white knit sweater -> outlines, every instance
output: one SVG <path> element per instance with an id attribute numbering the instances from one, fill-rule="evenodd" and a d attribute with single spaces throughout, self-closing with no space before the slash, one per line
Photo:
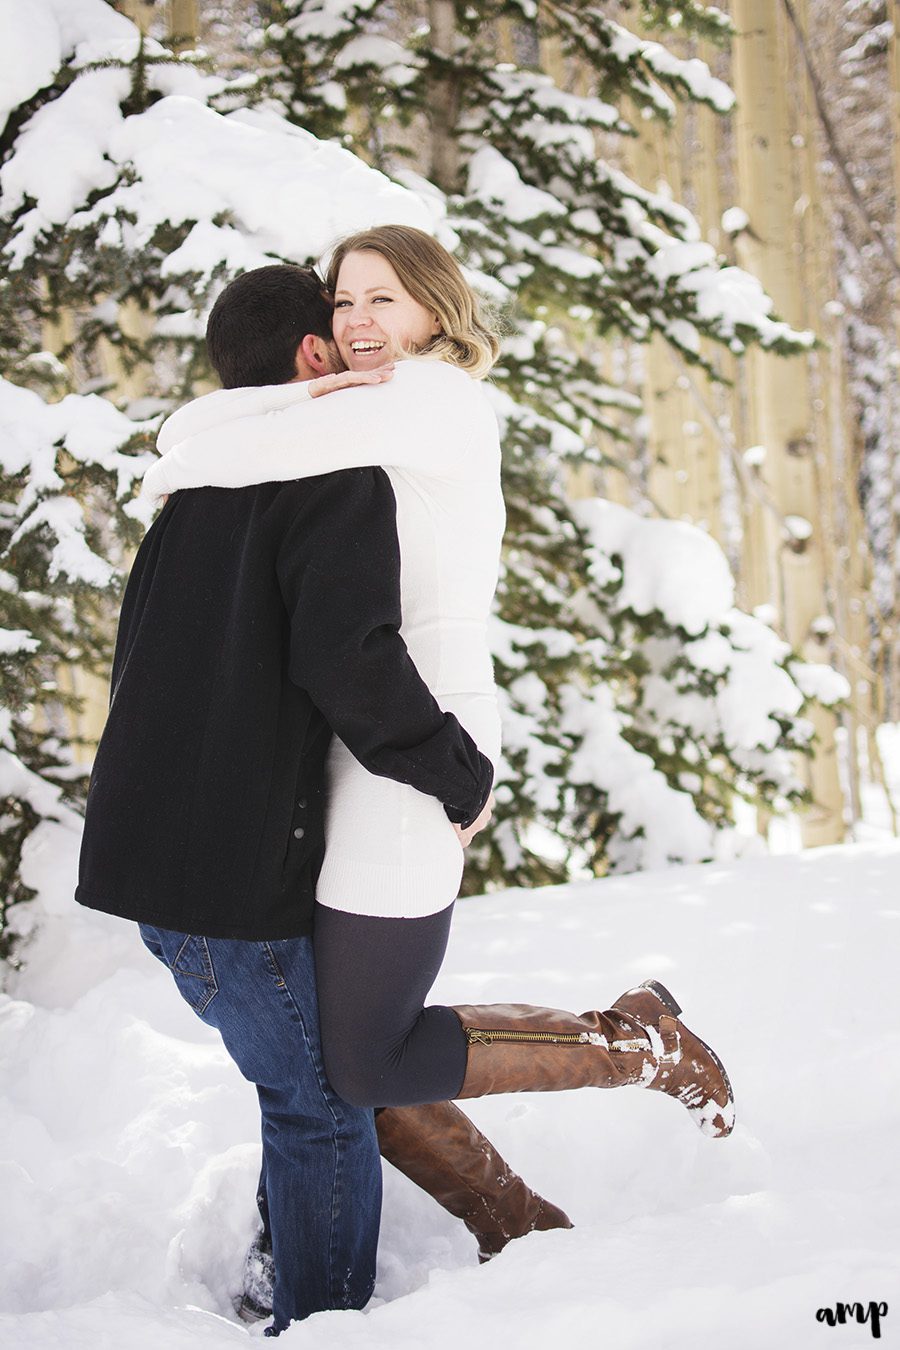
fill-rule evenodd
<path id="1" fill-rule="evenodd" d="M 312 476 L 348 467 L 384 465 L 395 491 L 401 558 L 402 635 L 421 674 L 442 707 L 453 712 L 496 766 L 501 732 L 485 625 L 496 585 L 505 515 L 500 485 L 500 450 L 496 420 L 482 387 L 462 371 L 436 361 L 404 361 L 387 384 L 344 390 L 312 401 L 304 384 L 220 391 L 194 401 L 168 419 L 158 438 L 163 457 L 146 474 L 142 492 L 154 498 L 184 488 L 204 486 L 233 487 Z M 336 739 L 328 760 L 327 851 L 316 895 L 321 904 L 354 913 L 398 917 L 425 916 L 446 907 L 458 893 L 464 855 L 439 803 L 402 784 L 370 775 Z"/>

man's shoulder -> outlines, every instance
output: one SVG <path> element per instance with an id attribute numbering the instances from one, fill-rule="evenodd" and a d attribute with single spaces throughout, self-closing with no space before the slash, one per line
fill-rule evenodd
<path id="1" fill-rule="evenodd" d="M 269 481 L 238 487 L 204 486 L 182 489 L 170 499 L 181 498 L 192 502 L 198 507 L 208 508 L 213 501 L 228 504 L 252 512 L 261 500 L 267 503 L 282 502 L 286 504 L 299 506 L 322 494 L 372 490 L 373 486 L 390 483 L 385 470 L 378 466 L 366 466 L 340 469 L 317 475 L 294 479 Z"/>
<path id="2" fill-rule="evenodd" d="M 330 512 L 357 512 L 361 505 L 393 505 L 393 491 L 386 471 L 377 465 L 342 469 L 301 479 L 260 483 L 236 488 L 206 486 L 180 490 L 173 494 L 152 523 L 140 546 L 143 551 L 167 533 L 167 525 L 174 525 L 179 536 L 186 527 L 197 540 L 219 535 L 223 529 L 245 528 L 266 533 L 287 530 L 301 517 L 313 516 L 327 505 Z"/>
<path id="3" fill-rule="evenodd" d="M 388 473 L 378 465 L 341 469 L 303 479 L 257 485 L 240 491 L 267 495 L 256 500 L 255 514 L 262 519 L 272 520 L 274 531 L 293 536 L 295 526 L 303 532 L 309 527 L 322 526 L 326 519 L 339 528 L 343 521 L 348 529 L 358 528 L 361 522 L 369 524 L 375 519 L 392 515 L 397 508 Z"/>
<path id="4" fill-rule="evenodd" d="M 384 468 L 377 466 L 366 466 L 340 469 L 300 479 L 260 484 L 237 490 L 248 493 L 268 491 L 272 498 L 298 508 L 325 496 L 339 498 L 356 497 L 378 491 L 391 490 L 389 478 Z"/>

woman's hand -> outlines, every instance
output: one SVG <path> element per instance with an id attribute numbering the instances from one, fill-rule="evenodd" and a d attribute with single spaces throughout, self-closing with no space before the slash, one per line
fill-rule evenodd
<path id="1" fill-rule="evenodd" d="M 310 396 L 314 398 L 346 388 L 362 385 L 380 384 L 392 378 L 394 371 L 394 363 L 389 363 L 369 371 L 345 371 L 321 376 L 309 382 L 308 387 Z"/>
<path id="2" fill-rule="evenodd" d="M 467 828 L 455 823 L 453 827 L 456 832 L 463 848 L 468 847 L 475 835 L 485 828 L 492 818 L 495 801 L 493 792 L 476 820 Z"/>

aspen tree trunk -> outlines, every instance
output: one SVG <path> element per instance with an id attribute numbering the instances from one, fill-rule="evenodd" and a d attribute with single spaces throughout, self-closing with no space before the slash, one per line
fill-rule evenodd
<path id="1" fill-rule="evenodd" d="M 733 354 L 721 345 L 702 338 L 701 351 L 726 383 L 715 383 L 699 371 L 696 376 L 703 416 L 709 423 L 701 475 L 705 485 L 700 503 L 702 511 L 709 513 L 710 531 L 731 559 L 735 552 L 734 528 L 737 523 L 737 502 L 728 503 L 731 519 L 726 526 L 726 509 L 723 500 L 726 484 L 736 482 L 739 492 L 742 482 L 736 462 L 738 451 L 748 447 L 739 440 L 741 404 L 737 381 L 737 363 Z M 727 124 L 721 116 L 705 105 L 697 105 L 693 110 L 696 125 L 695 138 L 686 148 L 696 199 L 694 206 L 704 237 L 720 253 L 725 253 L 728 242 L 721 225 L 723 211 L 731 202 L 723 197 L 723 169 L 726 159 L 725 133 Z M 702 39 L 697 45 L 697 54 L 713 72 L 721 52 L 711 43 Z"/>
<path id="2" fill-rule="evenodd" d="M 452 193 L 460 187 L 461 163 L 457 135 L 460 110 L 461 76 L 451 65 L 456 46 L 457 29 L 455 0 L 428 0 L 427 12 L 432 50 L 439 56 L 447 58 L 446 68 L 436 76 L 429 92 L 430 162 L 428 175 L 445 193 Z"/>
<path id="3" fill-rule="evenodd" d="M 690 415 L 689 405 L 670 359 L 665 340 L 656 334 L 642 347 L 643 371 L 642 401 L 647 414 L 650 467 L 648 481 L 649 493 L 661 514 L 671 519 L 683 519 L 688 513 L 687 506 L 684 426 Z M 667 144 L 680 134 L 680 127 L 665 128 L 656 118 L 644 122 L 636 112 L 632 119 L 639 128 L 639 135 L 626 144 L 626 172 L 643 187 L 656 192 L 663 177 L 668 182 L 676 199 L 681 200 L 680 166 L 675 156 L 666 152 Z"/>
<path id="4" fill-rule="evenodd" d="M 846 765 L 852 823 L 861 818 L 858 748 L 860 690 L 865 688 L 865 654 L 867 646 L 866 593 L 869 581 L 865 535 L 857 493 L 857 475 L 849 413 L 850 404 L 842 346 L 842 332 L 832 305 L 838 288 L 832 223 L 823 210 L 820 192 L 817 113 L 800 53 L 794 67 L 799 73 L 794 85 L 796 121 L 800 142 L 798 162 L 802 192 L 796 206 L 801 246 L 803 312 L 799 320 L 823 339 L 827 349 L 810 353 L 811 410 L 815 451 L 812 456 L 820 514 L 820 534 L 826 583 L 826 599 L 834 630 L 829 632 L 826 625 L 811 633 L 803 652 L 808 659 L 832 664 L 848 679 L 852 692 L 849 707 L 840 718 L 824 709 L 815 709 L 810 716 L 820 737 L 832 736 L 840 720 L 846 730 Z M 809 31 L 807 0 L 794 0 L 795 13 L 804 37 Z"/>
<path id="5" fill-rule="evenodd" d="M 515 60 L 515 41 L 513 20 L 505 16 L 498 19 L 497 24 L 497 51 L 498 61 L 502 64 L 513 64 Z"/>
<path id="6" fill-rule="evenodd" d="M 143 33 L 147 33 L 155 17 L 155 7 L 154 0 L 115 0 L 114 7 L 135 23 Z"/>
<path id="7" fill-rule="evenodd" d="M 76 335 L 74 317 L 72 311 L 64 308 L 55 319 L 46 320 L 42 325 L 42 347 L 61 359 L 61 353 L 71 347 Z M 74 381 L 74 376 L 72 370 L 72 359 L 70 355 L 68 367 L 69 378 Z M 44 290 L 45 297 L 48 292 Z"/>
<path id="8" fill-rule="evenodd" d="M 93 745 L 102 729 L 108 697 L 108 687 L 105 681 L 81 669 L 60 662 L 55 669 L 55 678 L 62 693 L 75 695 L 83 701 L 81 711 L 66 708 L 60 720 L 65 726 L 74 764 L 88 768 L 93 758 Z M 72 344 L 76 337 L 76 325 L 74 313 L 66 308 L 55 320 L 43 324 L 42 343 L 45 349 L 58 355 Z M 42 710 L 39 715 L 47 730 L 51 730 L 49 718 Z"/>
<path id="9" fill-rule="evenodd" d="M 539 33 L 539 56 L 541 69 L 552 78 L 559 88 L 566 90 L 573 85 L 576 92 L 584 96 L 588 91 L 591 73 L 586 69 L 573 69 L 571 79 L 561 41 L 557 34 Z M 588 464 L 568 467 L 565 474 L 566 496 L 573 501 L 594 498 L 601 493 L 601 475 L 595 466 Z M 591 359 L 601 376 L 602 350 L 599 346 L 591 352 Z M 626 483 L 618 483 L 612 492 L 620 497 L 627 489 Z M 580 355 L 587 355 L 583 345 L 575 336 L 571 335 L 572 344 L 580 348 Z M 606 494 L 612 500 L 617 499 L 616 495 Z M 539 15 L 545 6 L 541 5 L 539 9 Z"/>
<path id="10" fill-rule="evenodd" d="M 169 0 L 168 26 L 173 49 L 178 52 L 192 49 L 196 44 L 199 33 L 199 9 L 198 0 Z"/>
<path id="11" fill-rule="evenodd" d="M 596 469 L 597 495 L 641 513 L 647 510 L 648 499 L 647 470 L 649 446 L 643 439 L 631 413 L 618 414 L 614 412 L 610 420 L 625 431 L 627 439 L 623 441 L 610 438 L 608 445 L 601 441 L 601 448 L 606 450 L 607 462 Z M 600 380 L 640 397 L 644 381 L 646 352 L 643 345 L 630 338 L 620 337 L 606 340 L 593 358 Z"/>
<path id="12" fill-rule="evenodd" d="M 721 498 L 722 486 L 720 459 L 722 451 L 721 440 L 706 413 L 712 403 L 712 387 L 708 376 L 700 369 L 687 366 L 686 360 L 667 346 L 667 353 L 676 375 L 676 383 L 683 392 L 682 453 L 685 478 L 683 484 L 683 515 L 722 542 Z M 662 146 L 665 175 L 668 181 L 678 183 L 677 199 L 686 202 L 699 221 L 703 237 L 718 249 L 721 211 L 718 177 L 718 143 L 719 117 L 710 109 L 700 105 L 689 105 L 681 110 L 675 135 L 664 135 Z M 712 354 L 713 344 L 701 339 L 701 350 L 707 358 Z M 700 54 L 711 60 L 713 49 L 707 45 L 707 50 Z M 677 166 L 677 180 L 669 166 L 673 160 Z M 695 54 L 693 48 L 680 54 L 686 58 Z"/>
<path id="13" fill-rule="evenodd" d="M 745 610 L 753 607 L 751 596 L 760 590 L 747 587 L 744 562 L 749 536 L 765 508 L 753 491 L 755 472 L 745 461 L 742 453 L 754 443 L 749 426 L 745 383 L 738 359 L 726 346 L 703 339 L 700 348 L 723 382 L 706 381 L 703 388 L 709 392 L 702 399 L 704 416 L 719 435 L 718 469 L 719 518 L 716 536 L 732 562 L 737 588 L 737 602 Z M 734 244 L 721 225 L 724 208 L 734 205 L 733 173 L 733 128 L 730 121 L 702 104 L 693 109 L 696 117 L 696 141 L 689 147 L 694 161 L 693 175 L 696 197 L 695 209 L 704 237 L 731 262 L 735 262 Z M 723 55 L 708 39 L 697 43 L 697 54 L 711 70 L 730 80 L 730 69 L 718 71 Z"/>
<path id="14" fill-rule="evenodd" d="M 656 334 L 645 348 L 645 382 L 643 400 L 649 417 L 652 464 L 649 479 L 650 497 L 665 514 L 674 519 L 687 519 L 720 538 L 720 500 L 719 445 L 697 403 L 697 390 L 701 398 L 708 392 L 706 377 L 698 372 L 689 379 L 680 360 L 663 337 Z M 687 145 L 693 118 L 680 109 L 671 128 L 657 119 L 634 118 L 640 129 L 638 139 L 629 142 L 629 170 L 641 185 L 656 191 L 661 179 L 669 185 L 677 202 L 685 199 L 685 170 L 696 160 L 695 147 Z"/>
<path id="15" fill-rule="evenodd" d="M 605 454 L 606 462 L 602 465 L 585 464 L 568 467 L 566 475 L 566 494 L 572 501 L 599 497 L 633 510 L 646 501 L 646 492 L 641 482 L 640 467 L 632 436 L 626 441 L 616 440 L 610 432 L 594 431 L 594 441 Z M 632 368 L 642 369 L 643 352 L 637 355 L 635 351 L 637 344 L 591 338 L 583 353 L 593 367 L 598 382 L 616 388 L 637 387 L 631 375 Z M 622 415 L 611 409 L 608 415 L 612 425 L 622 426 L 626 416 L 633 422 L 633 414 Z"/>
<path id="16" fill-rule="evenodd" d="M 77 667 L 61 665 L 56 673 L 61 688 L 78 696 L 82 701 L 81 712 L 68 714 L 70 740 L 74 761 L 88 768 L 93 758 L 94 747 L 99 738 L 106 720 L 109 692 L 107 681 Z M 103 338 L 98 344 L 98 358 L 104 374 L 112 383 L 111 395 L 118 401 L 129 401 L 143 396 L 147 389 L 147 369 L 139 364 L 129 371 L 116 344 Z M 122 332 L 142 342 L 150 336 L 153 326 L 152 316 L 131 300 L 118 306 L 118 326 Z M 170 32 L 194 40 L 198 30 L 197 0 L 171 0 L 168 9 Z M 120 0 L 116 7 L 135 22 L 142 32 L 147 33 L 156 15 L 153 0 Z M 74 329 L 73 315 L 67 314 L 62 322 Z"/>
<path id="17" fill-rule="evenodd" d="M 130 372 L 124 362 L 118 345 L 102 337 L 97 346 L 98 356 L 103 373 L 112 383 L 111 394 L 118 400 L 129 400 L 143 396 L 146 391 L 146 375 L 138 365 Z M 118 327 L 122 333 L 142 341 L 151 334 L 152 324 L 151 318 L 133 302 L 127 302 L 119 306 L 117 317 Z M 144 35 L 148 32 L 156 15 L 154 0 L 115 0 L 115 8 L 132 20 Z M 178 0 L 169 6 L 170 17 Z"/>
<path id="18" fill-rule="evenodd" d="M 891 524 L 893 569 L 893 599 L 891 621 L 883 630 L 883 685 L 889 720 L 900 716 L 898 700 L 900 696 L 900 575 L 898 571 L 898 536 L 900 532 L 900 501 L 895 494 Z M 895 251 L 900 252 L 900 0 L 889 0 L 888 11 L 892 24 L 888 50 L 891 98 L 892 148 L 895 216 L 894 241 Z M 900 285 L 894 280 L 895 303 L 894 308 L 898 350 L 900 350 Z M 895 407 L 898 400 L 898 394 L 895 386 Z"/>
<path id="19" fill-rule="evenodd" d="M 732 0 L 731 13 L 739 33 L 733 48 L 738 178 L 741 198 L 751 218 L 752 229 L 738 239 L 739 259 L 749 272 L 758 277 L 787 321 L 796 324 L 804 312 L 794 217 L 796 195 L 787 90 L 792 76 L 792 58 L 781 8 L 759 6 L 754 0 Z M 767 453 L 760 474 L 783 517 L 804 522 L 805 538 L 790 530 L 778 531 L 769 512 L 762 518 L 767 545 L 768 593 L 758 599 L 775 601 L 785 636 L 795 649 L 803 652 L 814 637 L 815 622 L 826 611 L 825 576 L 821 533 L 822 505 L 816 494 L 807 357 L 777 357 L 755 349 L 747 354 L 750 405 Z M 841 794 L 833 726 L 824 724 L 813 761 L 803 765 L 814 802 L 802 821 L 803 842 L 808 846 L 839 842 L 844 836 Z"/>
<path id="20" fill-rule="evenodd" d="M 129 370 L 119 345 L 102 336 L 97 345 L 97 352 L 104 375 L 112 382 L 111 394 L 117 402 L 127 402 L 144 397 L 148 386 L 148 368 L 140 362 Z M 151 337 L 153 330 L 153 317 L 133 300 L 126 300 L 118 306 L 117 327 L 122 334 L 143 344 Z"/>
<path id="21" fill-rule="evenodd" d="M 561 41 L 558 35 L 554 33 L 548 33 L 541 30 L 539 34 L 539 52 L 541 69 L 552 78 L 559 87 L 565 89 L 566 85 L 566 76 L 565 61 Z M 538 7 L 538 13 L 541 17 L 548 9 L 546 0 L 540 0 Z"/>

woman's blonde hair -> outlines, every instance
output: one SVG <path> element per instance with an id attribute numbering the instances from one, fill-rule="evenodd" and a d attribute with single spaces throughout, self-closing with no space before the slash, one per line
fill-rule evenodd
<path id="1" fill-rule="evenodd" d="M 416 301 L 437 315 L 441 331 L 414 354 L 418 356 L 443 360 L 464 370 L 476 379 L 484 378 L 495 364 L 500 352 L 499 339 L 482 314 L 479 299 L 466 281 L 457 262 L 448 251 L 427 233 L 415 228 L 397 225 L 386 225 L 359 232 L 340 241 L 332 254 L 326 275 L 326 286 L 334 294 L 341 263 L 348 254 L 366 251 L 378 253 L 393 267 L 403 286 Z"/>

